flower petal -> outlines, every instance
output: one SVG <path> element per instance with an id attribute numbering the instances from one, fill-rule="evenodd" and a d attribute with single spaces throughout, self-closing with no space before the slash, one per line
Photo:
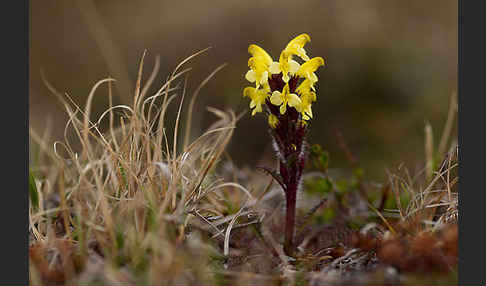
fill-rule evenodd
<path id="1" fill-rule="evenodd" d="M 266 71 L 264 71 L 261 75 L 258 82 L 262 85 L 265 85 L 268 81 L 268 72 Z"/>
<path id="2" fill-rule="evenodd" d="M 296 37 L 289 42 L 284 50 L 293 55 L 296 55 L 303 59 L 303 60 L 308 62 L 309 58 L 306 54 L 304 47 L 307 42 L 310 42 L 310 38 L 309 35 L 304 33 Z"/>
<path id="3" fill-rule="evenodd" d="M 297 50 L 299 51 L 298 52 L 297 55 L 303 59 L 305 61 L 309 61 L 310 59 L 307 55 L 305 50 L 303 49 L 305 48 L 301 48 Z"/>
<path id="4" fill-rule="evenodd" d="M 307 76 L 316 71 L 319 67 L 324 65 L 325 63 L 323 58 L 321 57 L 315 57 L 301 65 L 297 73 L 298 76 L 307 78 L 309 77 Z"/>
<path id="5" fill-rule="evenodd" d="M 257 112 L 262 112 L 262 108 L 261 104 L 259 104 L 255 107 L 254 111 Z"/>
<path id="6" fill-rule="evenodd" d="M 287 96 L 287 94 L 291 93 L 289 92 L 290 88 L 288 82 L 283 88 L 282 92 L 283 96 Z"/>
<path id="7" fill-rule="evenodd" d="M 288 105 L 292 107 L 296 107 L 300 105 L 302 102 L 300 98 L 295 94 L 291 93 L 290 95 L 289 93 L 288 104 Z"/>
<path id="8" fill-rule="evenodd" d="M 253 98 L 255 93 L 255 88 L 251 87 L 246 87 L 243 91 L 243 96 L 246 97 Z"/>
<path id="9" fill-rule="evenodd" d="M 251 70 L 250 70 L 246 73 L 245 78 L 250 82 L 255 82 L 256 80 L 256 76 L 255 71 Z"/>
<path id="10" fill-rule="evenodd" d="M 312 110 L 310 105 L 308 109 L 306 112 L 309 116 L 311 119 L 313 116 Z"/>
<path id="11" fill-rule="evenodd" d="M 296 73 L 299 69 L 300 68 L 300 64 L 296 61 L 294 60 L 290 60 L 289 63 L 289 73 L 292 75 Z"/>
<path id="12" fill-rule="evenodd" d="M 277 126 L 279 122 L 278 118 L 274 114 L 270 114 L 268 118 L 268 122 L 269 124 L 272 128 L 276 128 L 276 126 Z"/>
<path id="13" fill-rule="evenodd" d="M 290 79 L 289 75 L 287 74 L 289 73 L 284 73 L 282 77 L 282 80 L 287 83 L 288 83 L 288 82 Z"/>
<path id="14" fill-rule="evenodd" d="M 312 86 L 313 88 L 313 84 L 318 81 L 317 75 L 313 72 L 312 73 L 308 73 L 307 75 L 309 79 L 312 83 Z"/>
<path id="15" fill-rule="evenodd" d="M 309 35 L 305 33 L 304 33 L 297 36 L 288 43 L 286 47 L 287 48 L 296 46 L 297 47 L 302 47 L 308 42 L 311 40 Z"/>
<path id="16" fill-rule="evenodd" d="M 269 70 L 271 74 L 279 74 L 281 72 L 280 67 L 278 62 L 272 62 L 269 67 Z"/>
<path id="17" fill-rule="evenodd" d="M 309 79 L 305 79 L 296 89 L 297 93 L 301 94 L 301 95 L 309 93 L 311 88 L 311 84 L 312 84 Z"/>
<path id="18" fill-rule="evenodd" d="M 277 106 L 282 104 L 281 92 L 277 91 L 274 91 L 271 96 L 270 99 L 270 100 L 272 104 Z"/>
<path id="19" fill-rule="evenodd" d="M 252 44 L 248 46 L 248 51 L 253 57 L 261 59 L 266 65 L 271 65 L 269 64 L 273 62 L 273 60 L 269 54 L 262 48 L 257 45 L 253 44 Z"/>
<path id="20" fill-rule="evenodd" d="M 316 93 L 314 92 L 310 92 L 310 96 L 311 102 L 315 102 L 317 98 L 316 95 Z"/>

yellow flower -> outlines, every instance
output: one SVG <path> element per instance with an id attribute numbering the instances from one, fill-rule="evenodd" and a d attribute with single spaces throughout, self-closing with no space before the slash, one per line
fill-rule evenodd
<path id="1" fill-rule="evenodd" d="M 268 117 L 268 122 L 271 127 L 271 128 L 275 129 L 279 122 L 278 117 L 273 114 L 270 114 Z"/>
<path id="2" fill-rule="evenodd" d="M 252 116 L 256 114 L 258 112 L 262 112 L 262 104 L 265 104 L 265 100 L 269 95 L 269 89 L 268 85 L 265 85 L 263 89 L 258 89 L 251 87 L 246 87 L 243 92 L 243 96 L 245 97 L 249 97 L 251 100 L 250 104 L 250 108 L 253 109 L 252 112 Z"/>
<path id="3" fill-rule="evenodd" d="M 271 96 L 270 100 L 273 105 L 280 106 L 280 113 L 283 114 L 286 112 L 287 104 L 291 107 L 298 107 L 301 103 L 301 99 L 295 94 L 291 93 L 290 94 L 288 82 L 284 87 L 282 91 L 283 92 L 278 91 L 274 91 Z"/>
<path id="4" fill-rule="evenodd" d="M 257 90 L 261 85 L 265 85 L 268 81 L 269 71 L 269 67 L 273 60 L 265 50 L 260 47 L 253 44 L 249 46 L 248 51 L 252 56 L 249 60 L 248 63 L 250 70 L 246 73 L 245 78 L 250 82 L 255 82 Z"/>
<path id="5" fill-rule="evenodd" d="M 255 82 L 255 87 L 248 87 L 244 89 L 243 94 L 251 99 L 250 106 L 252 110 L 252 115 L 262 111 L 264 105 L 268 97 L 272 105 L 279 106 L 279 114 L 285 114 L 287 106 L 295 108 L 301 115 L 299 121 L 306 125 L 306 121 L 313 117 L 312 110 L 312 103 L 316 101 L 316 90 L 314 85 L 318 80 L 316 73 L 317 68 L 326 64 L 322 57 L 309 58 L 304 47 L 311 40 L 308 34 L 303 33 L 292 39 L 281 52 L 278 61 L 273 61 L 272 57 L 262 48 L 257 45 L 252 44 L 248 46 L 248 51 L 251 55 L 248 64 L 250 70 L 246 73 L 245 78 L 252 83 Z M 295 93 L 290 93 L 289 81 L 291 77 L 297 79 L 303 79 L 296 89 Z M 278 116 L 270 114 L 268 118 L 269 125 L 274 129 L 279 123 Z M 274 88 L 280 89 L 278 81 L 284 80 L 285 85 L 282 90 L 275 90 L 271 94 L 270 87 L 271 83 Z M 304 61 L 302 65 L 293 58 L 297 57 Z M 271 74 L 281 74 L 283 75 L 274 79 Z"/>
<path id="6" fill-rule="evenodd" d="M 253 57 L 262 59 L 262 61 L 268 65 L 273 62 L 273 60 L 269 54 L 262 48 L 257 45 L 253 44 L 252 44 L 248 46 L 248 51 Z"/>
<path id="7" fill-rule="evenodd" d="M 315 91 L 315 87 L 313 86 L 311 81 L 308 79 L 304 79 L 306 80 L 302 81 L 300 85 L 296 88 L 296 92 L 300 94 L 304 94 L 310 92 L 311 90 Z"/>
<path id="8" fill-rule="evenodd" d="M 311 110 L 312 102 L 316 101 L 316 93 L 310 90 L 315 90 L 313 86 L 312 87 L 312 83 L 309 79 L 305 79 L 297 88 L 296 91 L 300 94 L 301 104 L 296 108 L 302 115 L 303 120 L 308 120 L 313 117 L 312 112 L 312 108 Z"/>
<path id="9" fill-rule="evenodd" d="M 285 49 L 286 50 L 290 53 L 298 56 L 304 60 L 304 61 L 308 61 L 309 59 L 304 48 L 305 44 L 311 40 L 309 35 L 304 33 L 296 37 L 288 43 Z"/>
<path id="10" fill-rule="evenodd" d="M 316 102 L 316 96 L 315 92 L 311 92 L 301 95 L 300 99 L 302 103 L 300 105 L 298 109 L 299 113 L 300 111 L 304 120 L 308 120 L 313 117 L 312 110 L 312 102 Z"/>
<path id="11" fill-rule="evenodd" d="M 271 74 L 278 74 L 282 71 L 282 77 L 283 81 L 287 83 L 289 81 L 290 77 L 294 75 L 299 69 L 300 68 L 300 64 L 294 60 L 292 58 L 292 54 L 287 51 L 284 50 L 280 55 L 279 62 L 274 62 L 270 65 L 269 70 Z"/>
<path id="12" fill-rule="evenodd" d="M 324 65 L 324 59 L 321 57 L 314 57 L 300 66 L 299 70 L 295 73 L 300 77 L 302 77 L 307 79 L 310 80 L 311 86 L 312 88 L 314 83 L 318 81 L 318 79 L 315 73 L 315 72 L 319 67 Z"/>
<path id="13" fill-rule="evenodd" d="M 308 61 L 309 59 L 304 48 L 305 44 L 310 41 L 310 37 L 305 33 L 296 37 L 289 42 L 286 47 L 281 53 L 279 58 L 279 62 L 272 62 L 269 67 L 270 74 L 277 74 L 281 72 L 283 74 L 282 78 L 284 82 L 288 82 L 291 76 L 292 76 L 300 69 L 300 64 L 291 58 L 293 55 L 297 55 L 305 61 Z"/>

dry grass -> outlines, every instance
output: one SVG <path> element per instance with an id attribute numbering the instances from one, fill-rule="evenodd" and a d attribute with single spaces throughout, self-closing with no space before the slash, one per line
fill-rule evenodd
<path id="1" fill-rule="evenodd" d="M 31 243 L 44 252 L 52 252 L 46 262 L 48 266 L 44 269 L 41 263 L 35 263 L 37 257 L 31 257 L 32 283 L 49 272 L 58 271 L 66 281 L 75 277 L 81 281 L 100 279 L 106 282 L 125 285 L 136 284 L 139 278 L 156 285 L 211 280 L 207 268 L 211 254 L 218 255 L 199 235 L 197 230 L 229 236 L 232 223 L 228 224 L 235 216 L 229 213 L 228 207 L 221 199 L 223 191 L 240 191 L 251 200 L 251 195 L 244 187 L 235 183 L 225 184 L 213 172 L 232 135 L 237 119 L 233 112 L 208 108 L 218 119 L 207 131 L 191 142 L 190 133 L 186 132 L 183 146 L 179 143 L 182 108 L 186 94 L 186 85 L 181 85 L 181 79 L 190 69 L 181 70 L 185 63 L 204 51 L 200 51 L 183 61 L 154 95 L 147 95 L 148 87 L 153 83 L 158 64 L 145 84 L 142 84 L 143 55 L 132 105 L 111 106 L 113 79 L 109 78 L 99 81 L 90 92 L 84 109 L 79 108 L 70 98 L 68 94 L 63 95 L 46 83 L 63 104 L 70 119 L 66 125 L 64 142 L 55 142 L 53 150 L 44 144 L 46 140 L 31 130 L 31 137 L 50 156 L 46 162 L 40 162 L 35 173 L 41 174 L 37 184 L 40 196 L 39 208 L 30 207 L 30 229 L 32 236 Z M 108 85 L 110 106 L 95 122 L 91 118 L 91 103 L 100 85 Z M 166 118 L 168 106 L 175 103 L 178 98 L 178 111 L 173 134 L 167 134 Z M 68 141 L 68 132 L 74 132 L 82 147 L 79 151 L 73 149 L 73 142 Z M 103 120 L 109 120 L 109 130 L 103 132 L 98 128 Z M 61 241 L 68 247 L 69 255 L 57 246 Z M 186 125 L 186 130 L 192 128 L 189 120 Z M 139 270 L 145 275 L 139 276 L 134 274 Z"/>
<path id="2" fill-rule="evenodd" d="M 113 105 L 113 78 L 105 78 L 94 85 L 83 108 L 79 107 L 68 94 L 62 94 L 45 80 L 46 85 L 62 104 L 70 119 L 66 124 L 64 141 L 48 146 L 49 129 L 42 135 L 30 130 L 31 139 L 41 151 L 33 170 L 39 197 L 38 207 L 32 200 L 29 208 L 30 252 L 30 280 L 32 285 L 179 285 L 245 284 L 277 285 L 301 283 L 339 285 L 350 271 L 362 273 L 376 268 L 381 263 L 375 253 L 385 253 L 383 260 L 393 265 L 393 254 L 389 255 L 389 242 L 406 235 L 413 238 L 425 233 L 440 233 L 457 222 L 457 147 L 453 147 L 433 172 L 425 171 L 412 179 L 404 168 L 404 177 L 390 173 L 389 192 L 396 198 L 398 208 L 392 211 L 383 209 L 365 196 L 372 190 L 365 189 L 347 194 L 344 200 L 334 191 L 324 198 L 310 194 L 303 188 L 299 194 L 296 243 L 299 247 L 295 258 L 286 257 L 282 252 L 284 199 L 281 189 L 271 179 L 251 170 L 237 170 L 225 150 L 239 118 L 234 112 L 207 107 L 218 119 L 196 139 L 191 137 L 191 114 L 197 107 L 196 98 L 201 89 L 223 66 L 219 67 L 204 80 L 191 97 L 187 109 L 187 74 L 191 69 L 184 66 L 205 49 L 182 61 L 154 95 L 148 94 L 149 87 L 154 84 L 160 64 L 157 56 L 153 71 L 145 82 L 142 77 L 145 52 L 142 57 L 132 105 Z M 92 120 L 91 105 L 101 85 L 108 85 L 109 108 L 97 119 Z M 433 142 L 428 142 L 430 167 L 448 143 L 451 125 L 455 112 L 452 104 L 439 152 L 434 153 Z M 314 218 L 322 215 L 324 208 L 340 209 L 337 220 L 323 225 Z M 366 221 L 356 232 L 343 224 L 358 215 Z M 322 170 L 312 170 L 305 178 L 332 178 Z M 169 127 L 168 112 L 170 105 L 177 106 L 176 120 Z M 101 130 L 103 121 L 108 121 L 108 130 Z M 409 200 L 401 202 L 403 192 Z M 69 141 L 72 133 L 78 142 Z M 434 241 L 445 242 L 442 235 Z"/>

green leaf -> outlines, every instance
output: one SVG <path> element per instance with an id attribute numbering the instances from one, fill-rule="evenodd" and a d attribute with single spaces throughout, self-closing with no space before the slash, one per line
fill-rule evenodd
<path id="1" fill-rule="evenodd" d="M 355 168 L 353 171 L 354 176 L 358 179 L 361 179 L 362 178 L 364 174 L 364 170 L 362 168 L 358 167 L 359 168 Z"/>
<path id="2" fill-rule="evenodd" d="M 325 209 L 323 213 L 323 218 L 325 222 L 329 222 L 335 217 L 335 213 L 333 209 L 329 207 Z"/>
<path id="3" fill-rule="evenodd" d="M 310 149 L 310 152 L 312 156 L 320 156 L 320 153 L 321 155 L 323 151 L 321 146 L 318 144 L 313 144 Z"/>
<path id="4" fill-rule="evenodd" d="M 363 169 L 358 167 L 353 170 L 353 175 L 350 182 L 351 186 L 352 189 L 356 189 L 358 188 L 364 174 L 364 170 Z"/>
<path id="5" fill-rule="evenodd" d="M 329 162 L 329 153 L 327 151 L 323 151 L 321 155 L 318 157 L 319 167 L 325 170 L 328 168 Z"/>
<path id="6" fill-rule="evenodd" d="M 125 186 L 125 189 L 128 189 L 128 182 L 127 178 L 126 173 L 121 163 L 119 163 L 119 168 L 121 176 L 123 181 L 123 185 Z"/>
<path id="7" fill-rule="evenodd" d="M 404 191 L 405 192 L 401 192 L 399 196 L 400 197 L 400 201 L 403 209 L 406 209 L 409 204 L 410 200 L 410 196 L 409 193 Z"/>
<path id="8" fill-rule="evenodd" d="M 29 170 L 29 195 L 32 206 L 36 209 L 39 208 L 39 196 L 35 181 L 35 178 L 31 170 Z"/>
<path id="9" fill-rule="evenodd" d="M 116 234 L 116 244 L 118 249 L 123 249 L 124 245 L 124 235 L 122 230 L 121 229 L 117 229 Z"/>
<path id="10" fill-rule="evenodd" d="M 336 181 L 336 185 L 335 183 L 336 189 L 338 194 L 343 194 L 349 191 L 349 185 L 347 181 L 343 179 L 344 180 L 340 180 Z"/>
<path id="11" fill-rule="evenodd" d="M 325 171 L 327 170 L 329 163 L 329 152 L 322 149 L 322 148 L 319 144 L 315 144 L 311 146 L 310 151 L 310 155 L 314 158 L 313 161 L 316 168 Z"/>
<path id="12" fill-rule="evenodd" d="M 354 230 L 358 230 L 362 227 L 362 223 L 360 223 L 357 221 L 347 221 L 347 223 L 346 223 L 348 227 Z"/>
<path id="13" fill-rule="evenodd" d="M 306 191 L 311 194 L 326 194 L 332 191 L 333 185 L 331 181 L 327 178 L 319 178 L 319 179 L 309 182 L 307 182 Z"/>
<path id="14" fill-rule="evenodd" d="M 147 229 L 152 230 L 155 228 L 156 224 L 156 213 L 152 204 L 152 203 L 149 202 L 148 210 L 146 220 L 147 225 Z"/>
<path id="15" fill-rule="evenodd" d="M 389 195 L 386 200 L 384 206 L 385 209 L 397 209 L 396 200 L 396 199 L 393 195 Z"/>

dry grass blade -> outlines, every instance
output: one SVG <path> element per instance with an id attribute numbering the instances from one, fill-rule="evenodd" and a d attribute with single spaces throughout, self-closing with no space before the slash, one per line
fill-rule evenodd
<path id="1" fill-rule="evenodd" d="M 374 211 L 380 218 L 385 224 L 392 234 L 396 235 L 398 233 L 395 230 L 382 214 L 373 206 L 368 202 L 368 207 Z"/>
<path id="2" fill-rule="evenodd" d="M 226 257 L 228 257 L 229 253 L 229 242 L 231 230 L 232 229 L 234 224 L 238 218 L 239 217 L 240 217 L 242 212 L 245 208 L 249 200 L 248 200 L 246 204 L 242 207 L 240 209 L 233 218 L 226 229 L 225 236 L 224 244 L 224 248 L 223 255 Z"/>
<path id="3" fill-rule="evenodd" d="M 454 123 L 454 120 L 458 110 L 457 97 L 457 92 L 453 91 L 451 95 L 449 110 L 446 123 L 444 127 L 444 129 L 440 142 L 438 149 L 439 154 L 443 154 L 446 150 L 448 141 L 449 141 L 452 131 Z"/>
<path id="4" fill-rule="evenodd" d="M 83 17 L 88 28 L 99 48 L 101 53 L 106 61 L 111 74 L 115 76 L 119 80 L 119 84 L 117 87 L 120 95 L 124 95 L 129 90 L 133 90 L 133 86 L 131 85 L 130 76 L 126 64 L 123 60 L 120 50 L 114 42 L 109 32 L 104 24 L 101 16 L 97 10 L 93 0 L 79 0 L 74 1 Z M 122 96 L 120 99 L 123 104 L 127 104 L 129 103 L 126 97 Z"/>
<path id="5" fill-rule="evenodd" d="M 429 180 L 432 178 L 434 170 L 434 151 L 433 134 L 432 127 L 429 122 L 426 122 L 425 131 L 425 143 L 426 165 L 426 171 L 427 179 Z"/>
<path id="6" fill-rule="evenodd" d="M 217 214 L 222 220 L 229 211 L 218 200 L 227 187 L 240 190 L 253 201 L 253 197 L 247 189 L 236 183 L 224 182 L 211 172 L 219 161 L 233 133 L 237 119 L 234 113 L 208 108 L 210 112 L 217 115 L 218 121 L 192 142 L 187 142 L 184 150 L 179 142 L 180 122 L 185 113 L 183 106 L 187 84 L 187 76 L 184 82 L 181 99 L 178 103 L 178 109 L 171 143 L 167 140 L 165 116 L 169 105 L 173 103 L 180 85 L 179 79 L 191 69 L 180 70 L 183 64 L 208 49 L 204 49 L 182 61 L 155 95 L 147 97 L 148 86 L 153 83 L 160 65 L 158 56 L 151 75 L 143 87 L 142 80 L 143 65 L 146 53 L 142 54 L 132 105 L 113 105 L 112 82 L 116 81 L 111 77 L 98 81 L 89 92 L 84 109 L 80 108 L 68 94 L 62 94 L 46 81 L 48 88 L 60 101 L 69 117 L 64 132 L 65 140 L 54 143 L 54 151 L 31 129 L 31 137 L 54 163 L 46 177 L 56 181 L 46 179 L 39 202 L 43 205 L 54 194 L 59 194 L 61 200 L 56 207 L 47 209 L 42 206 L 38 210 L 30 209 L 29 217 L 33 243 L 52 240 L 61 235 L 66 237 L 79 249 L 70 256 L 65 255 L 56 245 L 49 246 L 52 250 L 61 253 L 65 265 L 77 265 L 81 277 L 110 273 L 112 281 L 119 281 L 124 268 L 112 267 L 109 272 L 99 271 L 91 272 L 93 253 L 102 254 L 102 265 L 118 265 L 121 259 L 125 268 L 138 269 L 143 266 L 151 282 L 156 284 L 169 273 L 183 277 L 188 276 L 176 269 L 180 263 L 188 263 L 205 270 L 195 272 L 202 280 L 208 280 L 206 268 L 208 256 L 204 255 L 195 260 L 191 255 L 208 247 L 205 243 L 194 241 L 194 235 L 187 236 L 195 230 L 206 232 L 209 237 L 215 232 L 225 236 L 208 213 Z M 93 100 L 99 86 L 108 83 L 109 107 L 95 120 L 90 120 Z M 53 231 L 50 225 L 58 212 L 61 219 L 61 234 Z M 235 224 L 237 216 L 227 215 L 226 222 L 219 225 L 226 228 L 241 227 Z M 71 131 L 80 144 L 78 148 L 67 140 Z M 201 228 L 197 220 L 191 220 L 190 212 L 211 228 Z M 109 117 L 108 130 L 100 130 L 101 121 Z M 208 77 L 197 89 L 196 96 L 207 81 L 219 70 L 221 66 Z M 176 252 L 176 243 L 185 243 L 182 251 Z M 59 260 L 54 257 L 48 262 L 54 267 Z M 168 233 L 173 231 L 178 233 L 174 241 Z M 117 121 L 115 110 L 124 113 Z M 155 100 L 163 96 L 161 106 Z M 80 259 L 74 264 L 68 259 Z M 202 186 L 205 192 L 196 192 Z M 199 245 L 194 249 L 189 244 Z M 67 272 L 69 277 L 75 272 Z"/>
<path id="7" fill-rule="evenodd" d="M 184 141 L 182 149 L 185 151 L 190 138 L 190 133 L 192 120 L 193 110 L 196 99 L 199 94 L 201 89 L 208 83 L 210 79 L 214 77 L 215 74 L 227 65 L 226 62 L 218 67 L 209 75 L 205 78 L 197 88 L 192 97 L 188 108 L 187 113 L 188 117 L 186 122 L 185 131 Z"/>

